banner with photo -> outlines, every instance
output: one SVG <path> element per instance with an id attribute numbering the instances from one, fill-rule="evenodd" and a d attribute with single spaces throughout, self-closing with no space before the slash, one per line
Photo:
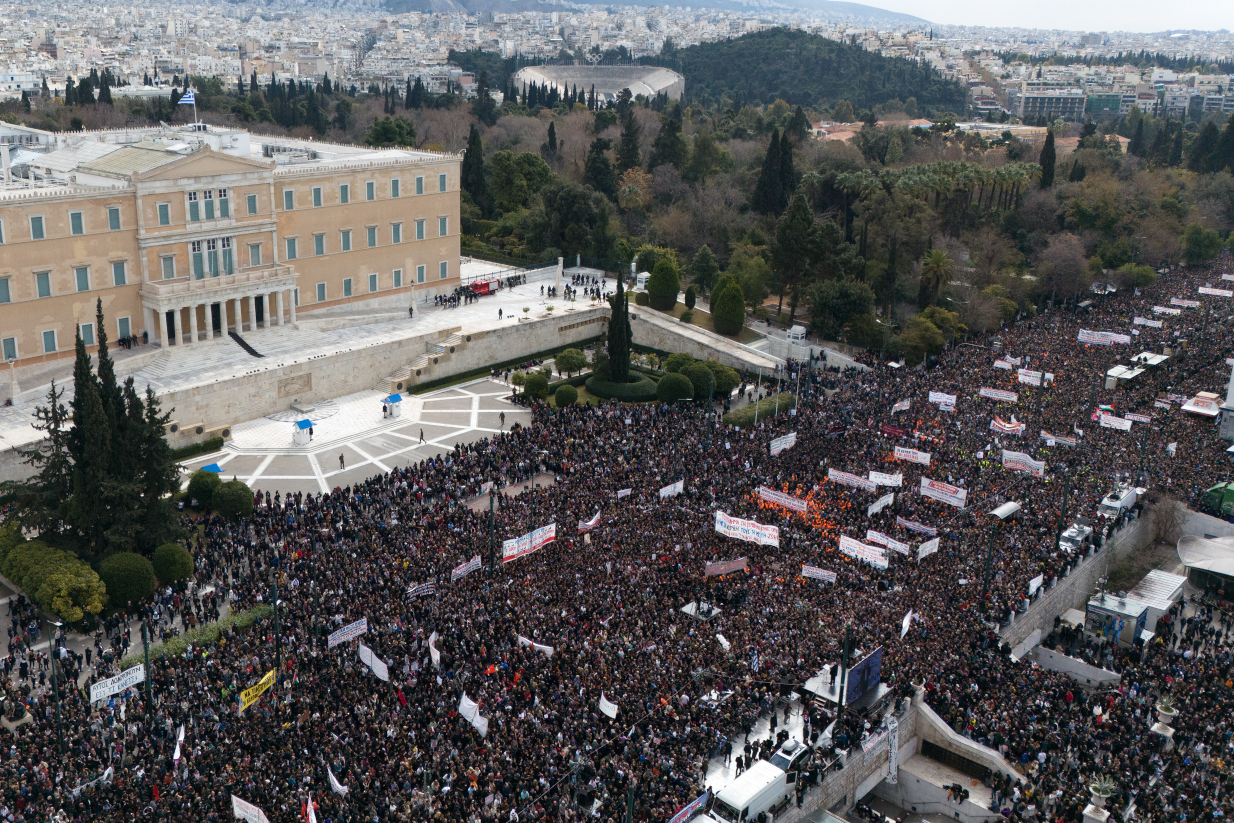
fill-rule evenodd
<path id="1" fill-rule="evenodd" d="M 451 575 L 451 583 L 481 568 L 482 564 L 480 556 L 478 555 L 453 569 Z"/>
<path id="2" fill-rule="evenodd" d="M 361 618 L 361 619 L 339 629 L 329 635 L 328 640 L 328 648 L 332 648 L 335 646 L 364 634 L 368 632 L 367 618 Z"/>
<path id="3" fill-rule="evenodd" d="M 797 436 L 796 432 L 793 432 L 774 439 L 770 443 L 770 452 L 771 456 L 775 456 L 784 451 L 792 447 L 796 444 Z"/>
<path id="4" fill-rule="evenodd" d="M 659 491 L 659 495 L 660 499 L 676 496 L 682 493 L 684 489 L 684 481 L 683 479 L 663 487 Z"/>
<path id="5" fill-rule="evenodd" d="M 880 547 L 872 546 L 847 536 L 841 535 L 839 542 L 839 550 L 845 554 L 868 563 L 876 568 L 885 570 L 888 566 L 888 558 L 886 552 Z"/>
<path id="6" fill-rule="evenodd" d="M 877 487 L 874 483 L 864 478 L 832 468 L 828 468 L 828 480 L 847 486 L 861 489 L 867 491 L 876 491 Z"/>
<path id="7" fill-rule="evenodd" d="M 961 508 L 966 504 L 967 489 L 955 486 L 928 478 L 922 477 L 920 481 L 920 494 L 950 505 Z"/>
<path id="8" fill-rule="evenodd" d="M 990 425 L 990 429 L 999 433 L 1018 436 L 1024 432 L 1026 428 L 1026 424 L 1022 422 L 1018 422 L 1013 414 L 1010 421 L 1004 421 L 1000 416 L 995 416 Z"/>
<path id="9" fill-rule="evenodd" d="M 742 557 L 737 559 L 728 561 L 721 561 L 714 563 L 709 562 L 705 564 L 705 577 L 718 576 L 722 576 L 734 572 L 746 569 L 748 565 L 747 558 Z"/>
<path id="10" fill-rule="evenodd" d="M 902 473 L 892 474 L 888 474 L 875 471 L 869 471 L 869 480 L 877 486 L 896 487 L 901 487 L 903 482 L 903 477 Z"/>
<path id="11" fill-rule="evenodd" d="M 503 550 L 502 563 L 507 563 L 533 553 L 539 549 L 555 540 L 556 525 L 552 523 L 519 537 L 503 541 Z"/>
<path id="12" fill-rule="evenodd" d="M 980 396 L 1004 402 L 1018 403 L 1018 393 L 985 387 L 981 387 L 979 391 Z"/>
<path id="13" fill-rule="evenodd" d="M 715 531 L 725 536 L 744 541 L 764 545 L 779 546 L 779 530 L 777 526 L 760 524 L 755 521 L 730 516 L 721 511 L 717 510 L 715 520 Z"/>
<path id="14" fill-rule="evenodd" d="M 1039 478 L 1044 478 L 1046 466 L 1045 462 L 1035 460 L 1025 453 L 1003 449 L 1002 454 L 1002 464 L 1004 468 L 1027 473 Z"/>
<path id="15" fill-rule="evenodd" d="M 825 582 L 832 583 L 836 583 L 836 572 L 825 570 L 819 567 L 811 565 L 803 565 L 801 574 L 803 578 L 821 580 Z"/>
<path id="16" fill-rule="evenodd" d="M 919 545 L 918 550 L 918 560 L 919 562 L 926 557 L 935 553 L 938 551 L 940 539 L 936 537 L 931 540 L 925 542 Z"/>
<path id="17" fill-rule="evenodd" d="M 881 497 L 867 508 L 867 518 L 882 511 L 888 505 L 894 503 L 894 493 L 889 493 Z"/>
<path id="18" fill-rule="evenodd" d="M 895 446 L 893 452 L 895 459 L 904 460 L 928 466 L 931 461 L 931 453 L 900 446 Z"/>
<path id="19" fill-rule="evenodd" d="M 897 527 L 905 528 L 920 533 L 927 534 L 931 536 L 937 535 L 937 528 L 926 525 L 897 516 L 896 523 Z"/>
<path id="20" fill-rule="evenodd" d="M 807 512 L 808 505 L 806 501 L 769 488 L 764 486 L 759 486 L 756 491 L 757 496 L 767 502 L 781 506 L 791 511 L 803 514 Z"/>

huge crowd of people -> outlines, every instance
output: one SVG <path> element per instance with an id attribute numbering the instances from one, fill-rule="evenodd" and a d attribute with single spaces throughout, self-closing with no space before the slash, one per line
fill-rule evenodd
<path id="1" fill-rule="evenodd" d="M 818 361 L 791 364 L 771 380 L 799 395 L 797 412 L 743 427 L 721 425 L 704 404 L 532 407 L 533 423 L 327 494 L 258 494 L 254 516 L 238 524 L 203 515 L 193 585 L 136 609 L 155 628 L 201 620 L 274 602 L 279 616 L 151 664 L 149 710 L 141 688 L 90 705 L 89 684 L 113 675 L 133 641 L 123 618 L 101 629 L 92 661 L 67 657 L 83 688 L 61 693 L 58 710 L 37 658 L 4 681 L 5 697 L 25 703 L 36 720 L 0 736 L 0 817 L 9 821 L 211 821 L 231 819 L 233 794 L 261 808 L 273 823 L 299 820 L 311 793 L 318 821 L 620 821 L 632 797 L 636 820 L 664 820 L 700 793 L 707 760 L 717 753 L 754 756 L 744 737 L 776 696 L 839 661 L 847 632 L 857 658 L 881 645 L 883 678 L 898 688 L 923 683 L 927 702 L 959 732 L 1004 754 L 1019 778 L 991 779 L 996 807 L 1010 821 L 1078 823 L 1094 778 L 1114 779 L 1113 818 L 1120 823 L 1130 803 L 1139 821 L 1216 821 L 1228 808 L 1232 716 L 1229 633 L 1204 623 L 1205 614 L 1179 613 L 1146 649 L 1103 648 L 1099 662 L 1123 675 L 1118 689 L 1089 693 L 1064 676 L 1011 659 L 996 630 L 1024 601 L 1039 574 L 1047 588 L 1079 561 L 1056 544 L 1059 523 L 1095 515 L 1099 499 L 1125 478 L 1189 504 L 1228 469 L 1212 418 L 1183 412 L 1178 399 L 1225 387 L 1234 340 L 1230 298 L 1198 295 L 1198 286 L 1221 286 L 1229 256 L 1209 265 L 1175 270 L 1155 285 L 1028 317 L 948 351 L 920 370 L 867 359 L 866 368 L 837 371 Z M 740 542 L 715 532 L 716 511 L 779 527 L 779 546 Z M 840 536 L 866 541 L 870 529 L 911 547 L 909 556 L 889 550 L 885 569 L 839 551 Z M 1104 386 L 1107 369 L 1142 351 L 1161 352 L 1174 352 L 1166 364 L 1112 390 Z M 503 564 L 502 542 L 554 522 L 557 540 Z M 1179 712 L 1172 751 L 1149 733 L 1158 700 L 1168 694 Z M 864 477 L 871 471 L 901 476 L 902 485 L 870 491 L 827 479 L 830 469 Z M 966 490 L 963 509 L 917 493 L 922 476 Z M 1047 465 L 1044 478 L 1002 467 L 1001 448 L 1027 453 Z M 1124 431 L 1094 421 L 1102 406 L 1151 418 Z M 241 714 L 238 696 L 277 668 L 277 685 Z M 760 485 L 809 502 L 802 515 L 758 497 Z M 1132 345 L 1079 343 L 1080 329 L 1130 335 Z M 367 633 L 329 649 L 328 634 L 365 617 Z M 680 609 L 700 598 L 723 610 L 704 625 Z M 742 557 L 746 570 L 707 579 L 705 564 Z M 388 666 L 388 682 L 358 658 L 361 642 Z M 854 744 L 863 733 L 861 717 L 851 717 L 833 737 Z M 1021 503 L 1020 517 L 1004 522 L 986 513 L 1008 500 Z M 930 453 L 929 465 L 893 458 L 895 445 Z M 923 527 L 937 532 L 939 549 L 918 560 Z M 836 573 L 834 584 L 801 576 L 804 563 Z M 770 440 L 796 431 L 796 445 L 772 457 Z M 1020 368 L 1054 375 L 1039 386 L 1019 382 Z M 1013 417 L 1026 428 L 1017 436 L 990 429 Z M 484 567 L 453 580 L 452 571 L 475 556 Z M 983 397 L 982 387 L 1017 393 L 1015 403 Z M 485 735 L 463 709 L 463 696 L 477 704 Z M 871 516 L 866 508 L 887 491 L 895 501 Z M 488 492 L 512 487 L 523 492 L 497 495 L 490 522 Z M 1171 297 L 1200 302 L 1172 315 Z M 954 405 L 928 401 L 931 391 L 955 396 Z M 764 375 L 752 391 L 772 391 Z M 660 493 L 680 479 L 680 494 Z"/>

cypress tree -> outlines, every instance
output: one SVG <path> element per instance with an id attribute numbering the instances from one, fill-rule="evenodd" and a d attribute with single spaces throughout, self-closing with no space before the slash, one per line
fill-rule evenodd
<path id="1" fill-rule="evenodd" d="M 1182 163 L 1183 143 L 1183 133 L 1182 129 L 1178 129 L 1175 133 L 1171 144 L 1167 164 L 1171 167 L 1177 167 Z"/>
<path id="2" fill-rule="evenodd" d="M 1141 118 L 1137 124 L 1135 131 L 1128 145 L 1127 153 L 1140 157 L 1144 157 L 1144 122 Z"/>
<path id="3" fill-rule="evenodd" d="M 476 125 L 472 124 L 470 128 L 468 143 L 461 166 L 461 186 L 471 197 L 476 206 L 480 208 L 483 212 L 487 212 L 487 196 L 482 144 Z"/>
<path id="4" fill-rule="evenodd" d="M 584 174 L 584 184 L 590 186 L 594 189 L 611 198 L 616 196 L 616 178 L 611 164 L 605 152 L 611 147 L 611 140 L 604 138 L 596 138 L 590 145 L 586 159 Z"/>
<path id="5" fill-rule="evenodd" d="M 1040 189 L 1050 189 L 1054 183 L 1056 155 L 1054 135 L 1052 130 L 1048 130 L 1045 143 L 1039 157 L 1039 164 L 1041 168 Z"/>
<path id="6" fill-rule="evenodd" d="M 778 213 L 783 197 L 783 175 L 781 167 L 782 154 L 778 129 L 773 129 L 769 145 L 751 201 L 751 207 L 759 213 L 768 214 Z"/>
<path id="7" fill-rule="evenodd" d="M 622 132 L 618 146 L 616 161 L 617 168 L 623 171 L 641 166 L 641 153 L 639 145 L 640 130 L 632 111 L 628 111 L 624 120 Z"/>
<path id="8" fill-rule="evenodd" d="M 412 82 L 409 78 L 406 83 L 406 88 L 404 102 L 404 106 L 405 110 L 409 110 L 412 108 L 413 86 Z"/>
<path id="9" fill-rule="evenodd" d="M 796 174 L 794 165 L 792 144 L 786 132 L 781 136 L 779 165 L 780 177 L 780 198 L 777 204 L 777 211 L 783 211 L 788 204 L 796 187 Z"/>
<path id="10" fill-rule="evenodd" d="M 74 374 L 74 397 L 71 404 L 73 428 L 71 440 L 74 462 L 71 485 L 71 497 L 67 509 L 67 521 L 83 541 L 96 555 L 104 549 L 104 534 L 109 523 L 107 497 L 103 492 L 108 485 L 111 459 L 111 441 L 108 423 L 95 378 L 90 369 L 90 362 L 79 330 L 76 336 L 76 360 Z"/>
<path id="11" fill-rule="evenodd" d="M 619 267 L 616 292 L 609 300 L 612 311 L 608 328 L 608 343 L 607 347 L 610 364 L 610 381 L 619 384 L 627 383 L 629 379 L 630 347 L 632 332 L 629 320 L 629 309 L 623 281 L 623 274 Z"/>

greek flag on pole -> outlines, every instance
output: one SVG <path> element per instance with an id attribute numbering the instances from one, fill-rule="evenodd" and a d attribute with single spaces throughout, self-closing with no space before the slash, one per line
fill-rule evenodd
<path id="1" fill-rule="evenodd" d="M 194 91 L 191 87 L 182 95 L 179 101 L 179 104 L 195 105 L 195 98 Z"/>

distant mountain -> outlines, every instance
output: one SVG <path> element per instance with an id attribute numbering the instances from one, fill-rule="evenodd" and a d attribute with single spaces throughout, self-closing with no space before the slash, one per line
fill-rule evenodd
<path id="1" fill-rule="evenodd" d="M 689 5 L 694 8 L 709 8 L 732 11 L 744 11 L 754 15 L 760 12 L 797 10 L 811 12 L 828 21 L 861 24 L 908 26 L 924 25 L 928 22 L 920 18 L 867 5 L 836 0 L 690 0 Z M 508 12 L 537 10 L 543 4 L 538 0 L 386 0 L 386 7 L 392 12 L 476 13 L 485 11 Z M 662 5 L 656 0 L 620 0 L 619 5 L 650 6 Z M 572 0 L 576 5 L 615 5 L 611 0 Z"/>

